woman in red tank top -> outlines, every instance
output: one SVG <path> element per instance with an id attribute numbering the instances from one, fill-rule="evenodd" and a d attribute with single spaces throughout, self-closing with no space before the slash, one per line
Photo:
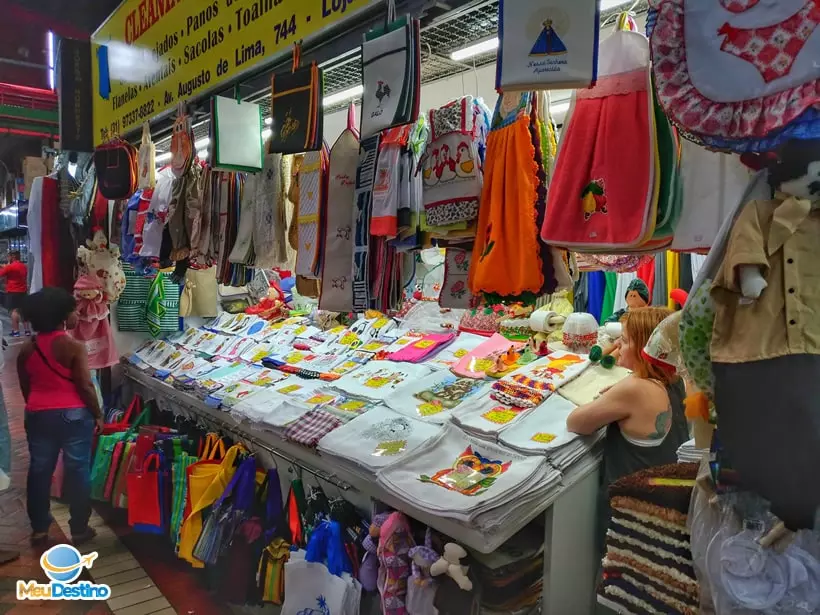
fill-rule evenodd
<path id="1" fill-rule="evenodd" d="M 88 524 L 91 511 L 90 498 L 90 470 L 92 439 L 95 428 L 102 426 L 102 416 L 95 388 L 91 378 L 85 346 L 66 334 L 77 323 L 76 304 L 71 294 L 61 288 L 45 288 L 39 292 L 27 297 L 23 305 L 23 314 L 37 335 L 21 349 L 17 359 L 17 368 L 21 389 L 26 402 L 25 425 L 30 455 L 30 463 L 27 481 L 27 508 L 32 527 L 32 542 L 41 543 L 47 540 L 49 527 L 53 520 L 50 514 L 50 486 L 60 450 L 63 455 L 64 477 L 69 503 L 72 540 L 76 546 L 94 538 L 95 532 Z"/>

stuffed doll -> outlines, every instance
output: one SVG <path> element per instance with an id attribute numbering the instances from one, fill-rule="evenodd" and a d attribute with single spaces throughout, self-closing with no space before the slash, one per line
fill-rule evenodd
<path id="1" fill-rule="evenodd" d="M 365 591 L 376 591 L 378 588 L 377 583 L 380 567 L 377 552 L 379 539 L 381 528 L 388 517 L 390 513 L 382 513 L 374 516 L 370 526 L 368 535 L 363 539 L 362 546 L 365 551 L 358 574 L 359 581 Z"/>
<path id="2" fill-rule="evenodd" d="M 77 251 L 78 275 L 91 275 L 97 277 L 102 284 L 104 302 L 110 304 L 118 299 L 125 287 L 126 281 L 119 258 L 121 253 L 116 245 L 110 245 L 102 229 L 96 228 L 92 239 L 86 241 L 86 246 L 81 246 Z"/>
<path id="3" fill-rule="evenodd" d="M 624 309 L 617 310 L 604 322 L 609 323 L 615 323 L 619 322 L 626 312 L 630 309 L 634 309 L 649 306 L 649 290 L 645 282 L 639 278 L 635 278 L 628 285 L 625 295 L 625 299 L 628 307 Z"/>
<path id="4" fill-rule="evenodd" d="M 773 199 L 752 200 L 742 209 L 731 232 L 725 254 L 710 291 L 715 313 L 710 349 L 714 384 L 714 399 L 721 442 L 743 486 L 770 501 L 772 512 L 783 520 L 789 529 L 812 528 L 820 501 L 820 321 L 820 276 L 816 251 L 820 234 L 820 140 L 787 141 L 769 175 L 769 183 L 776 193 Z"/>
<path id="5" fill-rule="evenodd" d="M 439 560 L 439 555 L 432 547 L 431 531 L 428 527 L 425 534 L 425 545 L 411 548 L 409 554 L 412 562 L 411 566 L 412 572 L 408 581 L 406 605 L 409 615 L 437 615 L 438 611 L 434 605 L 438 583 L 431 575 L 431 568 L 434 563 Z"/>
<path id="6" fill-rule="evenodd" d="M 88 354 L 89 369 L 100 369 L 117 364 L 118 360 L 118 355 L 109 321 L 109 308 L 105 298 L 102 282 L 95 276 L 86 274 L 79 277 L 74 286 L 74 294 L 77 304 L 78 323 L 72 333 L 74 338 L 85 343 Z"/>

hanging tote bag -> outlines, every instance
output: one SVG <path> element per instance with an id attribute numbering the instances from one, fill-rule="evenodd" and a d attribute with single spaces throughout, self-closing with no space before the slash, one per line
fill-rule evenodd
<path id="1" fill-rule="evenodd" d="M 137 150 L 127 142 L 120 139 L 116 139 L 97 148 L 94 154 L 94 164 L 96 169 L 98 190 L 105 198 L 110 200 L 127 199 L 137 190 Z"/>
<path id="2" fill-rule="evenodd" d="M 244 446 L 240 444 L 236 444 L 229 449 L 212 480 L 200 497 L 196 500 L 192 499 L 192 509 L 190 514 L 184 521 L 181 531 L 178 555 L 196 568 L 201 568 L 205 565 L 193 556 L 193 551 L 203 527 L 203 511 L 214 503 L 222 495 L 236 470 L 236 462 L 238 454 L 247 452 Z"/>
<path id="3" fill-rule="evenodd" d="M 191 118 L 186 111 L 184 102 L 179 102 L 177 109 L 177 117 L 172 129 L 172 136 L 170 150 L 172 155 L 170 166 L 173 174 L 176 178 L 180 178 L 187 172 L 191 165 L 194 157 L 194 138 Z"/>
<path id="4" fill-rule="evenodd" d="M 127 492 L 129 501 L 128 512 L 128 522 L 131 527 L 149 529 L 153 532 L 163 527 L 163 504 L 165 500 L 160 482 L 160 478 L 163 462 L 163 454 L 158 451 L 153 451 L 147 455 L 141 468 L 134 468 L 127 474 Z"/>
<path id="5" fill-rule="evenodd" d="M 587 88 L 597 80 L 598 44 L 600 17 L 598 0 L 558 0 L 548 4 L 505 0 L 499 2 L 499 49 L 496 74 L 496 88 L 501 92 L 515 92 L 537 90 Z"/>
<path id="6" fill-rule="evenodd" d="M 111 464 L 105 482 L 103 495 L 102 499 L 105 501 L 110 501 L 113 490 L 116 477 L 122 460 L 125 447 L 125 442 L 120 441 L 115 444 L 112 456 Z"/>
<path id="7" fill-rule="evenodd" d="M 114 451 L 117 443 L 129 440 L 133 438 L 138 427 L 148 421 L 150 417 L 150 412 L 147 408 L 139 416 L 128 430 L 99 436 L 91 469 L 91 498 L 97 500 L 105 500 L 105 487 L 108 475 L 111 470 Z M 118 468 L 114 468 L 115 473 Z"/>
<path id="8" fill-rule="evenodd" d="M 127 477 L 128 473 L 131 469 L 134 457 L 134 453 L 135 443 L 126 441 L 120 463 L 115 476 L 110 502 L 114 508 L 126 509 L 128 507 L 127 488 Z"/>
<path id="9" fill-rule="evenodd" d="M 142 136 L 140 146 L 138 152 L 138 188 L 142 190 L 153 188 L 156 182 L 156 149 L 151 139 L 149 122 L 144 122 L 143 127 Z"/>
<path id="10" fill-rule="evenodd" d="M 131 421 L 133 417 L 141 414 L 143 410 L 142 405 L 142 400 L 139 395 L 135 395 L 132 400 L 127 409 L 120 417 L 115 414 L 109 414 L 106 418 L 110 416 L 113 420 L 104 424 L 101 435 L 107 435 L 127 431 L 131 426 Z"/>
<path id="11" fill-rule="evenodd" d="M 214 119 L 214 145 L 215 157 L 213 163 L 214 169 L 232 171 L 242 171 L 252 173 L 262 171 L 263 151 L 261 132 L 263 127 L 261 107 L 257 104 L 216 96 L 212 104 L 212 115 Z"/>
<path id="12" fill-rule="evenodd" d="M 178 544 L 180 530 L 185 514 L 188 491 L 188 477 L 187 468 L 198 462 L 198 458 L 183 451 L 180 455 L 176 456 L 173 462 L 171 479 L 172 483 L 171 492 L 171 520 L 169 528 L 170 537 L 176 551 Z"/>
<path id="13" fill-rule="evenodd" d="M 204 447 L 198 462 L 190 465 L 186 468 L 187 489 L 184 513 L 184 519 L 190 515 L 194 503 L 198 501 L 205 492 L 219 470 L 220 465 L 226 454 L 225 444 L 217 434 L 210 433 L 206 435 Z"/>
<path id="14" fill-rule="evenodd" d="M 254 458 L 248 457 L 241 462 L 222 494 L 214 504 L 201 532 L 193 551 L 194 557 L 207 565 L 215 565 L 224 548 L 232 541 L 234 532 L 247 508 L 251 507 L 255 490 L 256 463 Z"/>

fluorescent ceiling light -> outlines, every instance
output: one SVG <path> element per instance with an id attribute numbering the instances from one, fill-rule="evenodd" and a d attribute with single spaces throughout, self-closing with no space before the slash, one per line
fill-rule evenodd
<path id="1" fill-rule="evenodd" d="M 55 59 L 54 38 L 54 34 L 52 31 L 48 31 L 47 36 L 47 50 L 48 56 L 47 60 L 48 66 L 48 79 L 50 90 L 55 90 Z"/>
<path id="2" fill-rule="evenodd" d="M 173 157 L 171 152 L 164 152 L 166 153 L 157 154 L 155 158 L 155 161 L 159 163 L 164 161 L 169 160 Z"/>
<path id="3" fill-rule="evenodd" d="M 358 85 L 330 95 L 323 99 L 323 106 L 329 106 L 360 97 L 364 91 L 363 85 Z"/>
<path id="4" fill-rule="evenodd" d="M 261 132 L 261 136 L 263 140 L 267 140 L 272 134 L 272 130 L 270 129 L 266 129 Z"/>
<path id="5" fill-rule="evenodd" d="M 206 137 L 196 141 L 194 144 L 195 149 L 197 150 L 201 150 L 207 147 L 210 143 L 210 137 Z"/>
<path id="6" fill-rule="evenodd" d="M 264 120 L 265 125 L 271 125 L 272 123 L 272 118 L 268 117 Z"/>
<path id="7" fill-rule="evenodd" d="M 499 44 L 499 39 L 495 37 L 452 52 L 450 56 L 453 61 L 462 61 L 469 58 L 496 50 Z"/>

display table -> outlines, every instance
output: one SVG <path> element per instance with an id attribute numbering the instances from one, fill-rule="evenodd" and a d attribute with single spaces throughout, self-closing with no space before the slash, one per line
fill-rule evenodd
<path id="1" fill-rule="evenodd" d="M 164 409 L 195 416 L 215 426 L 221 426 L 249 444 L 249 448 L 260 447 L 293 466 L 298 467 L 337 487 L 342 496 L 355 505 L 369 507 L 370 499 L 378 500 L 448 536 L 454 540 L 481 553 L 490 553 L 506 542 L 527 523 L 542 515 L 545 529 L 545 553 L 543 599 L 543 613 L 550 615 L 581 615 L 592 612 L 594 604 L 594 587 L 599 561 L 595 543 L 597 498 L 599 481 L 598 464 L 591 465 L 586 471 L 575 474 L 548 498 L 530 510 L 521 525 L 505 527 L 494 533 L 477 532 L 451 519 L 436 516 L 423 511 L 385 491 L 375 480 L 369 480 L 340 468 L 333 458 L 287 441 L 273 433 L 255 429 L 247 422 L 239 422 L 229 413 L 210 407 L 200 400 L 144 373 L 131 365 L 122 365 L 124 377 L 133 385 L 133 392 L 159 400 Z"/>

